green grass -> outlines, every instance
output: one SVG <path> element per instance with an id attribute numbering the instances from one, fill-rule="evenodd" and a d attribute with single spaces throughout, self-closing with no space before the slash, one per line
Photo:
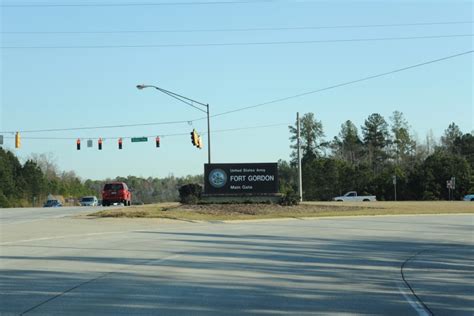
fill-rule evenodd
<path id="1" fill-rule="evenodd" d="M 288 218 L 323 217 L 343 216 L 386 215 L 433 214 L 474 213 L 474 203 L 459 201 L 450 202 L 441 201 L 439 202 L 361 202 L 357 203 L 335 202 L 305 202 L 297 206 L 287 207 L 269 204 L 234 204 L 182 205 L 175 203 L 168 203 L 109 209 L 94 213 L 88 216 L 103 217 L 128 218 L 157 218 L 189 221 L 242 220 Z"/>

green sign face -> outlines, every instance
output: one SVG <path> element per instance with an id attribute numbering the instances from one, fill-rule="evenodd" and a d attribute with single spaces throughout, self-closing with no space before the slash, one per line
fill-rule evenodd
<path id="1" fill-rule="evenodd" d="M 131 142 L 147 142 L 148 140 L 148 138 L 146 137 L 133 137 L 135 138 L 131 138 Z"/>

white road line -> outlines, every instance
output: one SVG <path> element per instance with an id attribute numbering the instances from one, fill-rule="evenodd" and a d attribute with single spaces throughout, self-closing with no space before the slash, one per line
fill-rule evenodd
<path id="1" fill-rule="evenodd" d="M 406 286 L 400 282 L 397 282 L 396 284 L 399 291 L 403 296 L 408 303 L 412 306 L 419 316 L 430 316 L 431 314 L 427 312 L 423 306 L 416 300 L 412 299 L 411 295 L 411 291 L 409 294 L 406 290 L 405 292 Z"/>
<path id="2" fill-rule="evenodd" d="M 49 240 L 62 239 L 76 237 L 81 237 L 96 236 L 101 235 L 116 234 L 120 234 L 132 232 L 138 232 L 138 230 L 128 230 L 126 231 L 104 232 L 99 233 L 77 234 L 66 235 L 50 237 L 37 238 L 20 240 L 0 243 L 0 246 L 6 245 L 10 245 L 20 243 L 39 241 Z"/>
<path id="3" fill-rule="evenodd" d="M 29 223 L 41 221 L 44 221 L 54 219 L 69 218 L 73 216 L 75 216 L 75 214 L 69 214 L 71 215 L 65 214 L 61 214 L 63 215 L 59 215 L 45 218 L 31 219 L 20 219 L 17 221 L 2 223 L 2 225 L 15 225 Z"/>

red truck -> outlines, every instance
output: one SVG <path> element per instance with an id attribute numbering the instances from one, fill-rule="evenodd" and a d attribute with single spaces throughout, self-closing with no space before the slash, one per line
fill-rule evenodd
<path id="1" fill-rule="evenodd" d="M 102 193 L 102 206 L 109 206 L 115 203 L 123 203 L 124 206 L 131 206 L 131 201 L 132 195 L 125 182 L 111 182 L 105 184 Z"/>

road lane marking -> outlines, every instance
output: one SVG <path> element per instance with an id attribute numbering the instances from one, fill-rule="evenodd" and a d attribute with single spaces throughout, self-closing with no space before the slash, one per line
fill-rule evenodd
<path id="1" fill-rule="evenodd" d="M 410 294 L 407 294 L 405 290 L 402 288 L 405 288 L 404 284 L 403 284 L 399 282 L 398 281 L 397 286 L 399 293 L 401 293 L 407 302 L 412 306 L 419 316 L 431 316 L 431 314 L 427 312 L 423 306 L 417 301 L 419 300 L 413 300 L 410 296 Z"/>
<path id="2" fill-rule="evenodd" d="M 80 237 L 97 236 L 101 235 L 118 234 L 134 232 L 139 232 L 140 230 L 129 230 L 125 231 L 105 232 L 98 233 L 78 234 L 65 235 L 49 237 L 37 238 L 20 240 L 0 243 L 0 246 L 9 245 L 20 243 L 49 240 L 62 239 L 76 237 Z"/>
<path id="3" fill-rule="evenodd" d="M 414 308 L 419 314 L 420 315 L 425 315 L 432 316 L 434 315 L 427 305 L 422 301 L 420 297 L 416 294 L 413 288 L 406 279 L 404 273 L 404 267 L 411 261 L 415 258 L 423 253 L 431 250 L 432 248 L 428 249 L 423 249 L 419 251 L 415 254 L 405 260 L 400 267 L 400 273 L 402 277 L 405 287 L 409 289 L 412 294 L 416 299 L 416 301 L 418 308 Z M 425 314 L 420 314 L 419 307 L 420 305 Z M 404 293 L 405 298 L 407 299 L 407 295 L 406 297 Z M 409 304 L 413 306 L 411 303 Z M 400 286 L 399 289 L 400 291 Z"/>

